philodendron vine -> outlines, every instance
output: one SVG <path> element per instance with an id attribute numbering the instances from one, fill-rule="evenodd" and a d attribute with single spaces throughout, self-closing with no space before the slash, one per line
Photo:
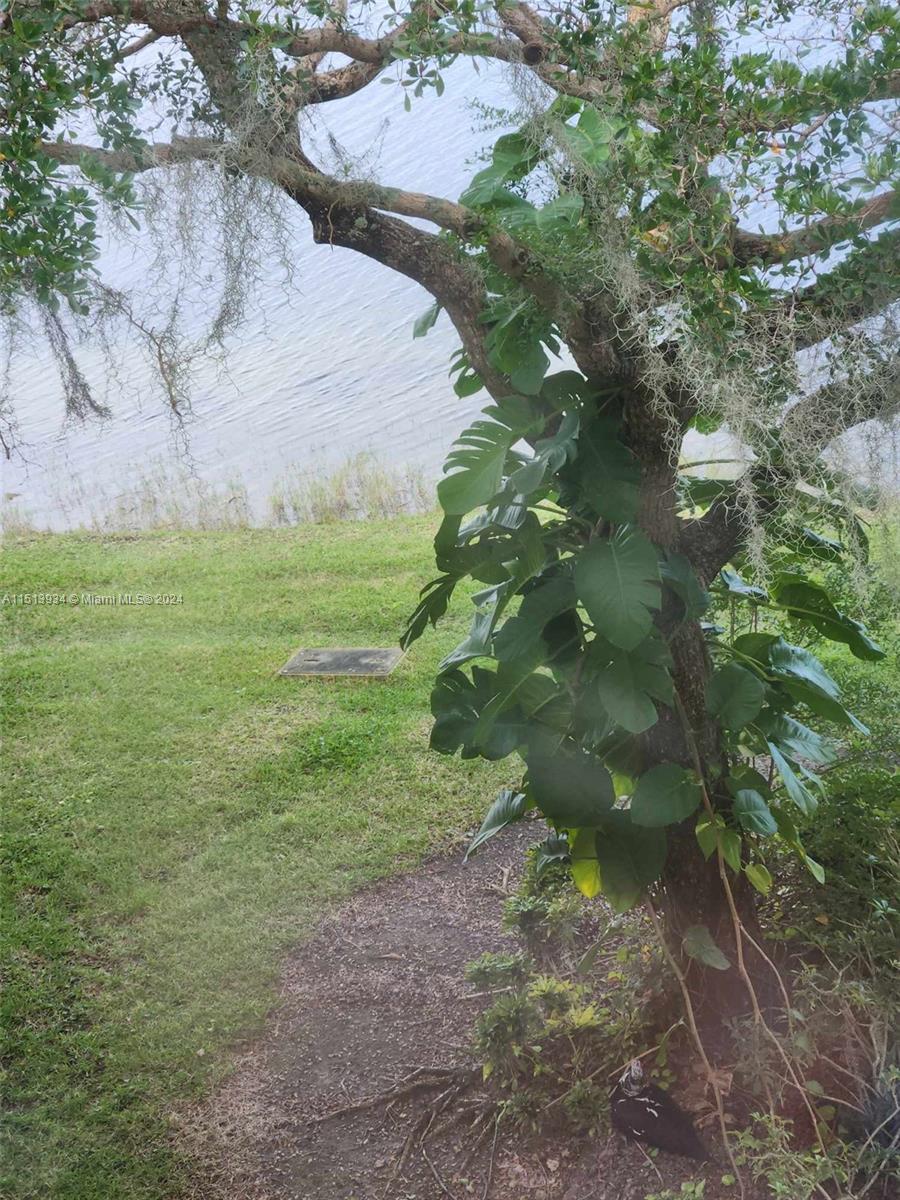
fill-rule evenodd
<path id="1" fill-rule="evenodd" d="M 760 628 L 760 612 L 846 645 L 859 659 L 884 657 L 863 626 L 839 611 L 804 566 L 843 554 L 843 544 L 801 523 L 828 512 L 830 526 L 850 521 L 860 537 L 856 516 L 819 495 L 799 499 L 806 510 L 781 523 L 779 564 L 765 588 L 744 581 L 736 569 L 723 569 L 708 592 L 701 588 L 687 560 L 654 544 L 638 523 L 639 470 L 619 435 L 619 403 L 615 394 L 597 394 L 578 373 L 566 371 L 546 377 L 537 392 L 496 402 L 457 440 L 437 492 L 445 515 L 434 543 L 440 575 L 426 587 L 402 640 L 407 646 L 444 614 L 455 586 L 465 578 L 479 583 L 470 633 L 442 662 L 432 696 L 432 747 L 438 752 L 497 760 L 517 753 L 526 767 L 520 785 L 500 791 L 470 849 L 535 808 L 555 830 L 539 849 L 542 861 L 567 860 L 578 889 L 591 898 L 601 892 L 617 912 L 634 906 L 664 870 L 668 828 L 692 820 L 700 850 L 707 858 L 718 852 L 763 895 L 772 887 L 765 846 L 780 838 L 820 881 L 824 872 L 804 851 L 795 818 L 814 813 L 822 786 L 815 770 L 835 760 L 835 745 L 806 722 L 816 717 L 861 730 L 863 725 L 842 705 L 838 686 L 810 650 Z M 705 691 L 706 711 L 719 725 L 721 753 L 700 766 L 707 778 L 682 763 L 649 760 L 646 738 L 664 711 L 681 708 L 673 687 L 670 641 L 681 623 L 701 621 L 715 605 L 731 612 L 730 630 L 706 621 L 703 630 L 713 667 Z M 732 484 L 681 476 L 680 504 L 687 515 Z M 684 952 L 711 967 L 729 966 L 704 926 L 695 926 L 684 937 Z M 718 797 L 714 807 L 704 801 L 704 787 Z"/>

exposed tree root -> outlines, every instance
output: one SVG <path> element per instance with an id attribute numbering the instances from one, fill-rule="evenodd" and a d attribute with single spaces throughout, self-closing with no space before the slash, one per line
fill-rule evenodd
<path id="1" fill-rule="evenodd" d="M 419 1067 L 409 1076 L 393 1087 L 375 1095 L 332 1110 L 311 1120 L 310 1124 L 316 1124 L 350 1114 L 363 1111 L 383 1105 L 387 1106 L 398 1100 L 420 1092 L 443 1087 L 451 1077 L 456 1081 L 447 1091 L 471 1086 L 479 1074 L 476 1069 L 464 1067 L 450 1069 Z"/>

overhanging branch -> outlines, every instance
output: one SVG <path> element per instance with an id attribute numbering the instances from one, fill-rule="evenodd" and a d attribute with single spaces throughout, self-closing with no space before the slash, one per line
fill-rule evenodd
<path id="1" fill-rule="evenodd" d="M 805 256 L 821 254 L 836 244 L 876 227 L 888 220 L 897 208 L 898 196 L 897 191 L 887 191 L 860 203 L 849 213 L 826 217 L 803 228 L 785 234 L 759 235 L 739 229 L 733 234 L 732 249 L 734 258 L 741 266 L 755 262 L 766 265 L 789 261 Z"/>
<path id="2" fill-rule="evenodd" d="M 797 481 L 792 465 L 800 461 L 811 462 L 837 438 L 868 421 L 879 420 L 888 421 L 900 414 L 900 356 L 899 352 L 873 366 L 868 373 L 833 382 L 800 399 L 787 410 L 781 426 L 781 443 L 787 458 L 781 465 L 760 464 L 750 467 L 747 492 L 757 499 L 751 512 L 742 506 L 738 495 L 723 497 L 715 501 L 702 517 L 683 522 L 678 547 L 687 557 L 706 586 L 733 557 L 756 523 L 764 523 L 779 511 Z"/>

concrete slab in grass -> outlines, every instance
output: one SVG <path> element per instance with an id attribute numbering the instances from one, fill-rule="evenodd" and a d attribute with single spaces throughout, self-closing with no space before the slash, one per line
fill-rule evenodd
<path id="1" fill-rule="evenodd" d="M 392 672 L 403 656 L 401 648 L 329 648 L 325 649 L 302 649 L 297 651 L 279 671 L 281 676 L 348 676 L 378 678 L 384 679 Z"/>

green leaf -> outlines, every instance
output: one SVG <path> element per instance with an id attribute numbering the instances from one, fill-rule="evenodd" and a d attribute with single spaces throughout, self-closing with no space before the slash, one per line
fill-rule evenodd
<path id="1" fill-rule="evenodd" d="M 664 584 L 670 588 L 680 599 L 684 609 L 683 620 L 697 620 L 708 609 L 710 602 L 709 594 L 701 587 L 688 559 L 679 554 L 670 552 L 661 565 L 661 576 Z"/>
<path id="2" fill-rule="evenodd" d="M 507 619 L 495 637 L 493 651 L 498 661 L 508 663 L 523 660 L 537 665 L 548 651 L 542 637 L 545 627 L 553 618 L 574 607 L 576 601 L 574 583 L 569 575 L 557 575 L 531 589 L 524 597 L 517 614 Z"/>
<path id="3" fill-rule="evenodd" d="M 818 805 L 816 798 L 801 782 L 789 761 L 773 743 L 769 741 L 768 746 L 770 755 L 782 779 L 786 792 L 790 798 L 805 815 L 813 815 Z"/>
<path id="4" fill-rule="evenodd" d="M 578 438 L 576 468 L 580 492 L 597 514 L 617 523 L 633 522 L 637 514 L 639 495 L 639 471 L 634 457 L 618 438 L 619 423 L 607 417 L 597 416 L 587 425 Z"/>
<path id="5" fill-rule="evenodd" d="M 714 672 L 707 687 L 706 702 L 707 711 L 718 719 L 726 729 L 740 729 L 756 718 L 762 707 L 766 691 L 765 686 L 755 674 L 735 663 L 730 663 Z"/>
<path id="6" fill-rule="evenodd" d="M 539 878 L 554 863 L 568 860 L 570 855 L 570 847 L 567 837 L 556 835 L 551 835 L 537 846 L 534 863 L 535 874 Z"/>
<path id="7" fill-rule="evenodd" d="M 838 756 L 833 744 L 800 722 L 784 714 L 766 710 L 759 717 L 756 724 L 770 742 L 775 742 L 783 752 L 792 758 L 802 758 L 818 765 L 827 765 L 835 762 Z"/>
<path id="8" fill-rule="evenodd" d="M 626 650 L 632 650 L 649 634 L 652 627 L 651 610 L 660 608 L 659 571 L 656 550 L 648 539 L 634 529 L 622 526 L 611 539 L 591 542 L 578 557 L 575 570 L 576 591 L 594 623 L 608 641 Z"/>
<path id="9" fill-rule="evenodd" d="M 806 853 L 802 851 L 801 858 L 810 873 L 816 880 L 819 884 L 824 884 L 826 879 L 826 873 L 824 867 Z"/>
<path id="10" fill-rule="evenodd" d="M 696 810 L 702 799 L 701 790 L 693 774 L 674 764 L 663 764 L 651 768 L 640 777 L 631 800 L 630 812 L 632 821 L 641 827 L 659 827 L 677 823 L 687 818 Z"/>
<path id="11" fill-rule="evenodd" d="M 518 495 L 528 496 L 540 487 L 548 475 L 558 471 L 563 464 L 576 453 L 576 448 L 579 431 L 579 417 L 577 412 L 566 412 L 555 434 L 537 441 L 534 447 L 534 457 L 526 462 L 510 475 L 506 489 Z"/>
<path id="12" fill-rule="evenodd" d="M 803 648 L 789 644 L 780 637 L 769 645 L 767 660 L 772 671 L 780 677 L 797 679 L 812 685 L 825 695 L 838 700 L 841 690 L 816 656 Z"/>
<path id="13" fill-rule="evenodd" d="M 748 584 L 736 573 L 723 568 L 719 577 L 724 584 L 729 594 L 742 599 L 747 599 L 762 603 L 768 601 L 768 595 L 765 589 L 757 586 Z"/>
<path id="14" fill-rule="evenodd" d="M 494 498 L 500 490 L 506 456 L 515 436 L 511 428 L 489 421 L 479 420 L 466 430 L 456 442 L 443 469 L 448 472 L 438 485 L 437 491 L 441 506 L 447 515 L 462 515 Z"/>
<path id="15" fill-rule="evenodd" d="M 491 655 L 491 637 L 495 618 L 496 604 L 488 609 L 476 613 L 468 636 L 457 647 L 441 660 L 437 671 L 442 672 L 461 665 L 471 659 Z"/>
<path id="16" fill-rule="evenodd" d="M 601 877 L 596 850 L 597 829 L 592 828 L 577 830 L 571 843 L 571 873 L 574 882 L 579 891 L 589 899 L 593 899 L 601 890 Z"/>
<path id="17" fill-rule="evenodd" d="M 446 611 L 453 591 L 458 581 L 456 576 L 445 575 L 432 581 L 421 590 L 422 599 L 408 620 L 406 628 L 400 640 L 401 647 L 405 650 L 422 635 L 429 621 L 434 627 Z"/>
<path id="18" fill-rule="evenodd" d="M 641 669 L 644 664 L 634 662 L 624 655 L 616 658 L 606 667 L 598 672 L 587 686 L 594 688 L 604 710 L 616 724 L 631 733 L 641 733 L 655 724 L 658 718 L 656 708 L 646 689 L 641 685 Z"/>
<path id="19" fill-rule="evenodd" d="M 443 308 L 437 301 L 418 317 L 414 323 L 413 328 L 413 338 L 421 338 L 425 336 L 435 324 L 439 315 Z"/>
<path id="20" fill-rule="evenodd" d="M 825 719 L 841 725 L 852 727 L 864 735 L 868 735 L 869 731 L 868 727 L 838 701 L 824 695 L 816 687 L 797 681 L 785 683 L 786 689 L 792 698 L 806 705 L 811 711 Z"/>
<path id="21" fill-rule="evenodd" d="M 609 814 L 596 836 L 596 847 L 603 894 L 616 912 L 621 913 L 634 906 L 640 899 L 647 887 L 658 879 L 664 866 L 666 853 L 666 837 L 663 829 L 640 829 L 632 824 L 626 813 L 616 811 Z"/>
<path id="22" fill-rule="evenodd" d="M 558 828 L 596 827 L 613 806 L 615 794 L 610 773 L 598 759 L 579 750 L 567 753 L 562 750 L 553 753 L 546 749 L 531 749 L 527 755 L 529 793 L 545 817 Z"/>
<path id="23" fill-rule="evenodd" d="M 797 574 L 786 573 L 779 576 L 772 588 L 772 599 L 793 617 L 810 625 L 828 639 L 845 644 L 856 657 L 875 662 L 885 657 L 885 652 L 868 636 L 864 626 L 848 617 L 835 607 L 825 589 Z"/>
<path id="24" fill-rule="evenodd" d="M 719 829 L 719 843 L 721 847 L 723 856 L 727 864 L 737 873 L 741 871 L 741 854 L 742 840 L 740 834 L 735 830 L 727 828 Z"/>
<path id="25" fill-rule="evenodd" d="M 719 825 L 715 822 L 707 819 L 701 819 L 695 829 L 695 835 L 705 859 L 708 860 L 716 851 L 718 844 Z"/>
<path id="26" fill-rule="evenodd" d="M 745 864 L 744 873 L 754 888 L 762 894 L 767 895 L 771 888 L 773 880 L 771 875 L 767 868 L 762 864 L 755 863 Z"/>
<path id="27" fill-rule="evenodd" d="M 539 392 L 549 364 L 549 359 L 540 342 L 535 338 L 521 345 L 516 366 L 509 374 L 510 382 L 515 389 L 529 396 L 535 395 Z"/>
<path id="28" fill-rule="evenodd" d="M 687 955 L 709 967 L 719 970 L 728 970 L 731 965 L 728 959 L 715 943 L 709 930 L 705 925 L 693 925 L 686 930 L 683 940 L 683 948 Z"/>
<path id="29" fill-rule="evenodd" d="M 519 820 L 533 804 L 524 793 L 505 787 L 500 792 L 488 811 L 480 828 L 470 844 L 465 856 L 466 860 L 481 846 L 506 826 Z"/>
<path id="30" fill-rule="evenodd" d="M 540 151 L 533 139 L 520 132 L 500 136 L 494 147 L 491 165 L 476 174 L 471 183 L 460 198 L 463 204 L 476 207 L 489 205 L 496 200 L 503 184 L 519 180 L 531 171 L 540 159 Z"/>
<path id="31" fill-rule="evenodd" d="M 796 548 L 812 557 L 822 561 L 833 562 L 840 561 L 847 550 L 842 543 L 817 533 L 806 527 L 802 527 L 799 533 L 796 544 Z"/>
<path id="32" fill-rule="evenodd" d="M 543 232 L 554 232 L 566 229 L 578 223 L 583 209 L 583 201 L 581 196 L 573 192 L 567 192 L 561 194 L 552 201 L 536 211 L 536 227 Z"/>
<path id="33" fill-rule="evenodd" d="M 471 680 L 458 668 L 439 675 L 431 696 L 431 707 L 435 720 L 430 739 L 431 748 L 441 753 L 452 754 L 461 749 L 463 758 L 483 757 L 493 762 L 513 752 L 524 741 L 526 733 L 520 712 L 515 709 L 495 715 L 488 737 L 477 737 L 485 710 L 497 702 L 499 684 L 496 673 L 474 666 Z"/>
<path id="34" fill-rule="evenodd" d="M 729 791 L 734 797 L 740 789 L 751 789 L 756 791 L 764 798 L 768 798 L 771 794 L 771 790 L 765 777 L 746 763 L 739 762 L 735 763 L 725 781 Z"/>
<path id="35" fill-rule="evenodd" d="M 599 167 L 610 158 L 610 142 L 623 130 L 623 122 L 618 119 L 601 115 L 593 105 L 587 104 L 581 114 L 575 126 L 562 126 L 561 133 L 575 158 L 588 166 Z"/>
<path id="36" fill-rule="evenodd" d="M 774 818 L 763 796 L 753 789 L 740 789 L 735 794 L 733 804 L 733 810 L 742 827 L 746 830 L 764 836 L 773 836 L 777 831 L 777 826 Z"/>

